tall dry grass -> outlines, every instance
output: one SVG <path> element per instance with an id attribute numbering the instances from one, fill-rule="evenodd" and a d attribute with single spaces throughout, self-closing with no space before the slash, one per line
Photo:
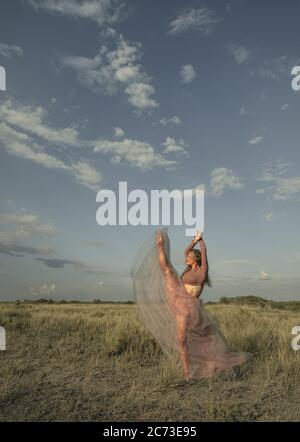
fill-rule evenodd
<path id="1" fill-rule="evenodd" d="M 84 421 L 135 421 L 144 420 L 185 421 L 206 421 L 300 420 L 298 401 L 300 390 L 300 351 L 296 352 L 291 349 L 292 328 L 300 323 L 300 315 L 296 312 L 248 306 L 217 304 L 206 307 L 216 319 L 233 349 L 244 350 L 254 353 L 254 358 L 242 366 L 208 380 L 194 380 L 188 386 L 184 383 L 178 360 L 166 358 L 138 318 L 135 305 L 91 304 L 25 304 L 1 303 L 0 308 L 0 325 L 5 327 L 7 335 L 7 351 L 0 353 L 0 420 L 40 421 L 61 420 Z"/>

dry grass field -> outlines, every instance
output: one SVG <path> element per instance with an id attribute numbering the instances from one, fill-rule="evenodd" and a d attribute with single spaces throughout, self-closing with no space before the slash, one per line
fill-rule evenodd
<path id="1" fill-rule="evenodd" d="M 0 351 L 0 421 L 238 421 L 300 421 L 300 351 L 293 351 L 291 347 L 291 330 L 296 325 L 300 325 L 300 312 L 248 305 L 216 304 L 206 307 L 216 317 L 223 332 L 234 349 L 246 350 L 256 354 L 251 361 L 229 373 L 223 373 L 211 380 L 193 380 L 188 385 L 184 383 L 180 369 L 175 362 L 166 358 L 138 319 L 135 304 L 73 304 L 1 303 L 0 308 L 0 325 L 5 327 L 7 335 L 7 351 Z"/>

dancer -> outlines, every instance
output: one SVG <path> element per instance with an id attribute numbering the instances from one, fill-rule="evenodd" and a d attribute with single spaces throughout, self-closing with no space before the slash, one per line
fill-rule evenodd
<path id="1" fill-rule="evenodd" d="M 205 286 L 211 286 L 208 270 L 207 249 L 201 233 L 197 233 L 192 241 L 184 251 L 186 268 L 180 277 L 170 260 L 170 243 L 166 228 L 156 231 L 154 244 L 145 243 L 140 250 L 133 265 L 132 270 L 133 285 L 137 308 L 141 318 L 148 329 L 156 339 L 164 352 L 169 355 L 178 354 L 185 380 L 196 378 L 210 377 L 221 371 L 228 370 L 247 361 L 253 354 L 245 352 L 232 352 L 214 320 L 203 306 L 200 296 Z M 200 249 L 194 248 L 199 241 Z"/>

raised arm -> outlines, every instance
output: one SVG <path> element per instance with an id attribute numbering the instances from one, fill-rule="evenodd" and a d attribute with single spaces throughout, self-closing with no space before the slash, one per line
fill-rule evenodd
<path id="1" fill-rule="evenodd" d="M 200 246 L 201 254 L 201 265 L 203 277 L 203 280 L 205 280 L 207 276 L 208 269 L 207 252 L 206 246 L 204 241 L 202 237 L 201 237 L 199 242 Z"/>
<path id="2" fill-rule="evenodd" d="M 195 246 L 200 239 L 201 237 L 201 233 L 199 232 L 197 232 L 195 236 L 188 246 L 185 248 L 184 252 L 185 256 L 191 251 L 192 251 Z"/>

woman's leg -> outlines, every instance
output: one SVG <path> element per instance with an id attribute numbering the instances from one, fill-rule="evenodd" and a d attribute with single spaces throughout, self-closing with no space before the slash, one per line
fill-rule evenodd
<path id="1" fill-rule="evenodd" d="M 182 311 L 181 305 L 177 303 L 176 291 L 173 287 L 174 279 L 176 275 L 172 266 L 169 262 L 165 252 L 162 232 L 157 232 L 156 237 L 156 243 L 158 254 L 159 261 L 161 269 L 164 275 L 166 286 L 165 292 L 170 304 L 173 311 L 176 316 L 176 335 L 177 341 L 179 345 L 179 354 L 181 362 L 183 367 L 185 380 L 189 380 L 189 373 L 188 369 L 189 365 L 189 361 L 187 347 L 186 343 L 187 323 L 187 317 L 181 314 L 175 314 L 179 311 Z"/>
<path id="2" fill-rule="evenodd" d="M 159 230 L 156 234 L 156 245 L 158 253 L 159 261 L 161 269 L 165 275 L 171 272 L 172 271 L 172 267 L 167 258 L 164 247 L 164 239 L 162 234 Z"/>
<path id="3" fill-rule="evenodd" d="M 179 345 L 179 354 L 183 369 L 185 380 L 189 380 L 189 358 L 187 344 L 187 318 L 188 317 L 176 315 L 177 328 L 176 332 L 177 336 L 177 341 Z"/>
<path id="4" fill-rule="evenodd" d="M 162 234 L 159 230 L 156 235 L 156 244 L 158 256 L 159 263 L 164 277 L 165 283 L 165 294 L 171 308 L 174 313 L 176 313 L 176 307 L 175 309 L 176 299 L 176 289 L 175 289 L 177 281 L 176 280 L 176 273 L 172 265 L 169 261 L 165 251 L 164 243 L 164 239 Z"/>

